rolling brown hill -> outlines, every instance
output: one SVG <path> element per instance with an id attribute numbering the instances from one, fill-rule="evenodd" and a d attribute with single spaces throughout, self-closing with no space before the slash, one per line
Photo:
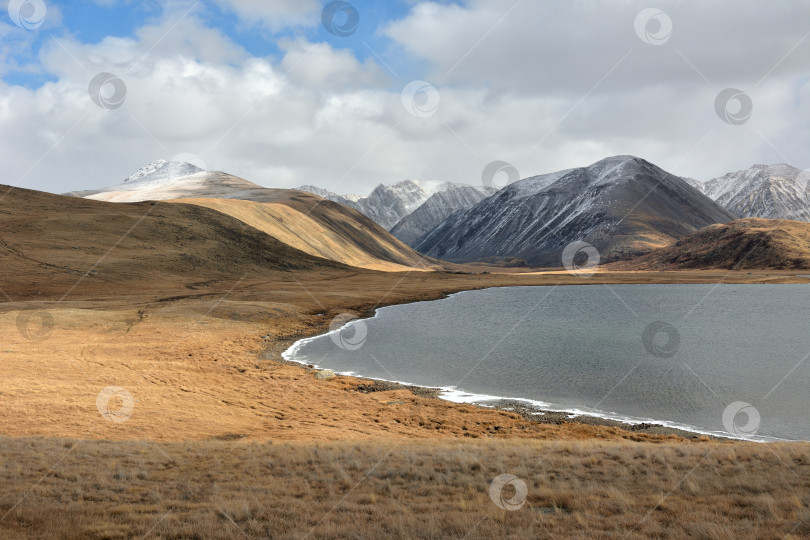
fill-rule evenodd
<path id="1" fill-rule="evenodd" d="M 167 202 L 187 203 L 210 208 L 231 216 L 301 251 L 356 267 L 384 271 L 402 271 L 436 269 L 440 268 L 438 261 L 423 257 L 360 212 L 309 193 L 293 190 L 268 190 L 260 202 L 253 200 L 203 198 L 179 199 Z"/>
<path id="2" fill-rule="evenodd" d="M 796 221 L 748 218 L 727 223 L 707 226 L 669 246 L 657 250 L 633 260 L 609 265 L 612 270 L 648 270 L 693 269 L 775 270 L 810 269 L 810 224 Z"/>
<path id="3" fill-rule="evenodd" d="M 0 190 L 0 263 L 3 267 L 1 288 L 14 291 L 39 290 L 45 285 L 80 283 L 85 287 L 113 282 L 126 282 L 135 288 L 137 283 L 184 285 L 215 280 L 230 280 L 296 270 L 350 269 L 344 265 L 300 251 L 232 217 L 202 206 L 156 202 L 115 204 L 3 186 Z"/>
<path id="4" fill-rule="evenodd" d="M 299 190 L 265 188 L 242 178 L 216 171 L 201 171 L 193 174 L 176 177 L 145 177 L 98 191 L 79 193 L 74 195 L 107 202 L 178 201 L 208 207 L 229 215 L 291 246 L 313 255 L 357 267 L 385 271 L 410 271 L 414 269 L 441 269 L 441 263 L 433 259 L 427 259 L 400 241 L 364 214 L 356 210 Z"/>

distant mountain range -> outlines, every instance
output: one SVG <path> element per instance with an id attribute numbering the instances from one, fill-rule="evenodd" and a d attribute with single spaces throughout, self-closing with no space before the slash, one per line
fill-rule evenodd
<path id="1" fill-rule="evenodd" d="M 810 221 L 810 191 L 807 186 L 810 179 L 810 171 L 802 171 L 788 165 L 755 165 L 747 170 L 729 173 L 721 177 L 702 182 L 690 179 L 688 181 L 703 193 L 740 217 L 759 217 L 773 219 L 782 219 Z"/>
<path id="2" fill-rule="evenodd" d="M 374 188 L 368 196 L 350 195 L 341 195 L 313 185 L 300 186 L 298 189 L 312 193 L 332 201 L 354 208 L 368 216 L 385 229 L 392 230 L 401 220 L 415 211 L 432 196 L 452 189 L 455 195 L 434 200 L 429 207 L 434 210 L 421 213 L 424 218 L 436 211 L 442 203 L 449 205 L 450 213 L 445 210 L 441 212 L 446 214 L 442 219 L 454 211 L 463 208 L 458 204 L 465 204 L 468 200 L 472 205 L 485 195 L 493 194 L 494 190 L 469 186 L 447 182 L 426 184 L 413 180 L 405 180 L 389 186 L 380 184 Z M 410 231 L 403 234 L 409 239 L 414 233 Z M 478 192 L 482 196 L 478 199 L 474 192 Z M 399 238 L 407 242 L 404 238 Z"/>
<path id="3" fill-rule="evenodd" d="M 111 202 L 134 202 L 150 200 L 189 202 L 225 213 L 303 252 L 349 265 L 382 270 L 441 267 L 438 259 L 459 263 L 481 261 L 495 264 L 560 267 L 564 248 L 577 241 L 595 246 L 603 263 L 627 260 L 663 249 L 680 249 L 679 254 L 658 255 L 653 265 L 668 266 L 667 260 L 687 261 L 681 251 L 692 253 L 714 237 L 721 244 L 738 238 L 741 224 L 721 234 L 704 230 L 709 225 L 730 223 L 742 216 L 810 220 L 810 175 L 787 165 L 759 165 L 704 182 L 677 177 L 638 157 L 616 155 L 583 168 L 569 169 L 524 179 L 498 190 L 461 184 L 405 180 L 389 186 L 379 184 L 368 196 L 342 195 L 311 185 L 292 190 L 266 188 L 226 173 L 203 170 L 193 165 L 160 160 L 143 167 L 117 185 L 98 190 L 75 192 L 70 195 Z M 722 258 L 716 252 L 700 262 L 684 263 L 684 267 L 719 264 Z M 748 237 L 763 227 L 746 227 Z"/>
<path id="4" fill-rule="evenodd" d="M 583 241 L 595 247 L 605 262 L 633 257 L 667 245 L 707 225 L 732 221 L 737 217 L 693 188 L 685 181 L 642 159 L 631 156 L 615 156 L 583 168 L 567 170 L 522 180 L 506 187 L 470 208 L 454 213 L 415 244 L 417 250 L 430 256 L 456 262 L 520 259 L 533 266 L 560 266 L 563 249 L 572 242 Z"/>
<path id="5" fill-rule="evenodd" d="M 467 209 L 477 204 L 490 195 L 494 194 L 496 190 L 492 188 L 477 187 L 461 184 L 444 183 L 441 190 L 432 195 L 413 212 L 403 217 L 391 230 L 392 234 L 407 244 L 412 246 L 416 245 L 423 236 L 431 231 L 456 211 Z"/>

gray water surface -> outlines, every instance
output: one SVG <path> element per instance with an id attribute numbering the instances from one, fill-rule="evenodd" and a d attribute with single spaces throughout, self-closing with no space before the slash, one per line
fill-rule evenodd
<path id="1" fill-rule="evenodd" d="M 766 438 L 810 440 L 810 331 L 810 285 L 607 285 L 499 288 L 459 293 L 444 300 L 381 308 L 374 318 L 354 322 L 338 332 L 298 342 L 287 354 L 291 359 L 362 376 L 429 386 L 453 387 L 467 393 L 534 400 L 541 406 L 632 420 L 650 419 L 700 431 Z M 652 323 L 659 325 L 651 327 L 645 348 L 644 331 Z"/>

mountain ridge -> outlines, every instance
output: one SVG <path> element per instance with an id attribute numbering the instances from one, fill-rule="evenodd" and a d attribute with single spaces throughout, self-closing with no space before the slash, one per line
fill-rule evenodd
<path id="1" fill-rule="evenodd" d="M 765 165 L 757 164 L 748 169 L 728 173 L 723 176 L 700 182 L 692 180 L 691 184 L 707 196 L 741 217 L 754 217 L 810 221 L 810 190 L 807 185 L 810 181 L 810 171 L 803 171 L 786 164 Z"/>
<path id="2" fill-rule="evenodd" d="M 472 207 L 488 196 L 494 194 L 495 190 L 491 188 L 479 188 L 463 184 L 445 183 L 442 189 L 433 194 L 416 209 L 401 219 L 390 231 L 395 236 L 410 246 L 415 246 L 420 238 L 431 231 L 454 212 Z"/>
<path id="3" fill-rule="evenodd" d="M 519 258 L 534 266 L 560 266 L 563 249 L 572 241 L 584 241 L 596 247 L 605 261 L 629 258 L 665 245 L 709 224 L 732 221 L 737 218 L 681 179 L 642 159 L 632 156 L 614 156 L 585 167 L 556 172 L 524 179 L 506 187 L 469 209 L 454 213 L 413 246 L 419 251 L 436 258 L 457 262 Z"/>

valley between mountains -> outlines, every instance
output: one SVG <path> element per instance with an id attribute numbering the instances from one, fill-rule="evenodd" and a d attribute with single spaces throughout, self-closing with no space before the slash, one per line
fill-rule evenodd
<path id="1" fill-rule="evenodd" d="M 221 172 L 200 170 L 189 164 L 157 162 L 112 187 L 60 195 L 3 186 L 0 202 L 0 259 L 3 265 L 0 311 L 4 375 L 0 383 L 0 425 L 4 464 L 28 459 L 25 475 L 0 467 L 6 489 L 0 500 L 7 536 L 77 534 L 96 538 L 144 536 L 171 506 L 174 516 L 157 525 L 162 536 L 184 537 L 192 521 L 215 537 L 228 537 L 221 511 L 255 527 L 274 520 L 288 523 L 286 537 L 327 526 L 324 536 L 338 537 L 350 527 L 338 514 L 320 523 L 300 508 L 299 496 L 274 495 L 297 519 L 261 514 L 244 497 L 259 497 L 262 463 L 272 462 L 297 479 L 314 467 L 321 470 L 304 495 L 319 510 L 324 490 L 337 489 L 353 506 L 374 495 L 350 463 L 358 456 L 378 456 L 384 474 L 436 475 L 434 464 L 448 463 L 462 487 L 445 481 L 451 502 L 462 489 L 477 499 L 478 474 L 490 477 L 495 465 L 521 471 L 518 463 L 539 454 L 581 471 L 581 480 L 559 478 L 553 494 L 533 485 L 533 504 L 553 508 L 557 532 L 583 518 L 594 535 L 610 530 L 598 492 L 579 505 L 574 494 L 603 474 L 617 475 L 610 456 L 637 456 L 657 479 L 653 486 L 641 481 L 634 461 L 622 466 L 635 503 L 615 510 L 628 519 L 671 487 L 667 469 L 642 456 L 667 452 L 667 467 L 692 468 L 699 457 L 714 452 L 715 468 L 697 467 L 695 476 L 707 485 L 729 452 L 743 459 L 747 482 L 757 491 L 779 473 L 779 492 L 798 492 L 810 476 L 805 447 L 773 445 L 764 453 L 757 444 L 722 441 L 657 425 L 632 425 L 553 412 L 540 416 L 436 400 L 437 392 L 342 376 L 320 380 L 312 368 L 283 361 L 280 354 L 298 339 L 326 332 L 337 317 L 368 317 L 381 306 L 437 299 L 462 290 L 528 285 L 603 285 L 651 283 L 807 283 L 808 224 L 800 221 L 742 218 L 681 178 L 640 159 L 622 155 L 582 168 L 528 178 L 495 191 L 442 183 L 427 189 L 384 187 L 377 190 L 387 213 L 346 205 L 303 190 L 273 189 Z M 598 249 L 604 260 L 588 279 L 567 270 L 560 253 L 573 241 L 584 241 Z M 133 402 L 127 421 L 111 421 L 99 415 L 99 392 L 106 388 L 124 389 Z M 748 504 L 707 521 L 761 532 L 761 524 L 747 521 Z M 701 506 L 690 491 L 673 495 L 672 513 L 686 516 Z M 789 507 L 774 506 L 772 522 L 786 532 L 802 522 Z M 697 489 L 715 505 L 738 508 L 724 487 Z M 122 508 L 117 477 L 128 478 L 132 499 Z M 400 511 L 411 512 L 424 501 L 400 495 Z M 253 472 L 237 486 L 229 474 L 243 467 Z M 502 535 L 505 525 L 488 519 L 486 534 Z M 641 527 L 641 534 L 656 534 L 662 524 L 656 519 Z M 205 480 L 190 476 L 187 466 L 209 471 Z M 108 494 L 91 506 L 82 498 L 91 493 Z M 116 393 L 109 409 L 120 410 L 127 404 Z M 60 500 L 70 492 L 77 500 L 68 508 Z M 412 529 L 412 515 L 397 528 Z M 447 515 L 463 515 L 448 502 Z M 462 440 L 471 458 L 458 453 Z"/>

